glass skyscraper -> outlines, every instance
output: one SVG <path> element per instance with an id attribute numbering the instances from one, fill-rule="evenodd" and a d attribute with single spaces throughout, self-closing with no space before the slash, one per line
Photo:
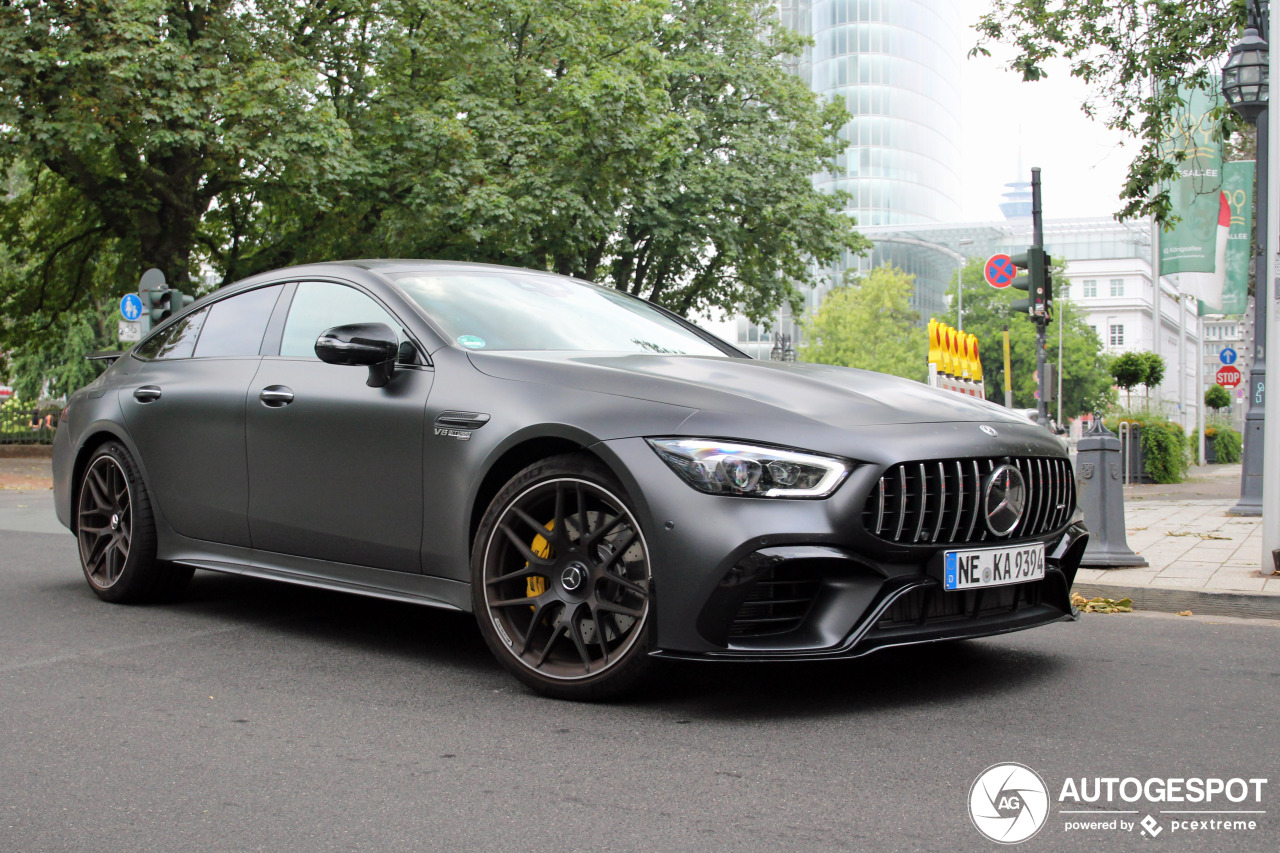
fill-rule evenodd
<path id="1" fill-rule="evenodd" d="M 782 24 L 811 37 L 815 43 L 792 67 L 823 99 L 841 98 L 853 118 L 839 131 L 848 146 L 838 160 L 840 172 L 815 175 L 814 184 L 822 190 L 848 192 L 847 211 L 861 227 L 877 229 L 877 248 L 867 257 L 846 256 L 834 269 L 818 271 L 819 285 L 806 295 L 806 308 L 813 311 L 831 288 L 841 283 L 846 270 L 863 271 L 889 262 L 916 276 L 912 305 L 926 319 L 944 309 L 944 293 L 957 264 L 946 252 L 909 238 L 895 240 L 893 230 L 958 221 L 960 214 L 960 78 L 964 49 L 959 6 L 940 0 L 779 0 L 778 9 Z M 742 337 L 740 345 L 752 343 L 765 358 L 771 335 L 752 327 L 753 340 Z M 791 318 L 783 316 L 773 331 L 797 337 Z"/>

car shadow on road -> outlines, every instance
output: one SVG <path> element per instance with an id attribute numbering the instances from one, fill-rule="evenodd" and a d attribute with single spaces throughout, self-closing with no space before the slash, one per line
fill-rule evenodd
<path id="1" fill-rule="evenodd" d="M 809 663 L 712 663 L 660 661 L 657 676 L 635 694 L 613 704 L 634 709 L 648 708 L 707 718 L 799 718 L 937 705 L 940 698 L 950 702 L 980 695 L 991 697 L 1063 678 L 1071 658 L 1006 639 L 940 643 L 883 651 L 857 660 Z M 527 693 L 531 701 L 544 701 L 506 677 L 486 647 L 471 615 L 251 578 L 199 572 L 181 600 L 162 606 L 177 612 L 247 625 L 270 625 L 273 631 L 417 665 L 468 671 L 486 681 L 495 676 L 515 693 Z M 1073 626 L 1054 626 L 1040 631 L 1071 630 Z"/>

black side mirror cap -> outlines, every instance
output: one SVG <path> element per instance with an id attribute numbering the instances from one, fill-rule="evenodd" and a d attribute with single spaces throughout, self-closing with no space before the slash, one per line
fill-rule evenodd
<path id="1" fill-rule="evenodd" d="M 366 384 L 371 387 L 381 387 L 386 385 L 393 375 L 399 350 L 399 344 L 396 334 L 389 326 L 379 323 L 364 323 L 338 326 L 326 330 L 317 338 L 314 349 L 317 356 L 328 364 L 366 366 L 370 369 Z"/>

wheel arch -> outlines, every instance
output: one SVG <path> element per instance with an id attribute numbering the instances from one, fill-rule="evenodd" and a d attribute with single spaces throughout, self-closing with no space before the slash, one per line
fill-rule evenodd
<path id="1" fill-rule="evenodd" d="M 76 509 L 83 477 L 89 461 L 97 450 L 106 443 L 113 441 L 121 443 L 128 450 L 139 470 L 140 475 L 146 480 L 145 471 L 142 467 L 135 449 L 126 436 L 112 428 L 110 424 L 98 424 L 86 431 L 87 435 L 80 444 L 73 463 L 70 482 L 70 529 L 72 533 L 78 533 L 78 513 Z"/>
<path id="2" fill-rule="evenodd" d="M 521 470 L 544 459 L 567 453 L 586 453 L 600 459 L 583 444 L 570 438 L 555 436 L 542 436 L 525 440 L 505 450 L 489 468 L 475 494 L 470 513 L 467 542 L 473 545 L 482 518 L 489 505 L 505 484 Z"/>

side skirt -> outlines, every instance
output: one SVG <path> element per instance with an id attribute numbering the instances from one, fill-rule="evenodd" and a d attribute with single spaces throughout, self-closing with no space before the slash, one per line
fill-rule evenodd
<path id="1" fill-rule="evenodd" d="M 199 569 L 285 582 L 312 587 L 463 612 L 471 612 L 470 585 L 463 582 L 430 576 L 320 560 L 205 542 L 175 536 L 166 543 L 174 547 L 166 548 L 162 559 Z"/>

